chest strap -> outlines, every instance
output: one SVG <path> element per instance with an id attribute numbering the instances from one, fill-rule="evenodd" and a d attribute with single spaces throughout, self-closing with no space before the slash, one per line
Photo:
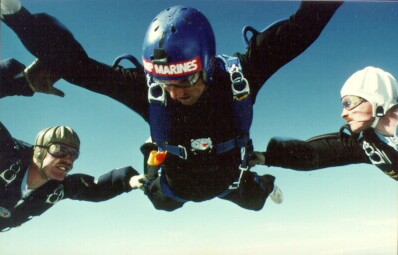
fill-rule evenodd
<path id="1" fill-rule="evenodd" d="M 213 145 L 212 144 L 210 148 L 206 148 L 202 151 L 207 151 L 210 153 L 222 154 L 236 148 L 245 148 L 248 143 L 249 143 L 250 139 L 248 135 L 243 135 L 245 136 L 240 136 L 219 144 Z M 201 149 L 193 148 L 188 149 L 184 146 L 180 145 L 174 145 L 164 144 L 163 146 L 159 146 L 162 150 L 166 151 L 183 159 L 187 160 L 190 153 L 194 154 L 201 151 L 199 150 Z"/>

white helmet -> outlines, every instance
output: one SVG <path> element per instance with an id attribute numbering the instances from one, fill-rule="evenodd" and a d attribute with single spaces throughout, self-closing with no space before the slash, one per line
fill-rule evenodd
<path id="1" fill-rule="evenodd" d="M 389 109 L 398 103 L 398 84 L 396 79 L 389 73 L 379 68 L 369 66 L 356 72 L 348 78 L 348 79 L 344 84 L 341 90 L 341 98 L 348 95 L 360 96 L 372 104 L 373 110 L 373 116 L 375 120 L 372 127 L 376 126 L 380 117 L 384 116 Z"/>

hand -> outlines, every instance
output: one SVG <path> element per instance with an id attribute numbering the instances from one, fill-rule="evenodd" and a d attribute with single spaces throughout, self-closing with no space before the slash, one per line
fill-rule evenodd
<path id="1" fill-rule="evenodd" d="M 143 189 L 143 186 L 146 180 L 146 177 L 143 175 L 136 175 L 132 177 L 131 178 L 129 182 L 130 185 L 132 189 Z"/>
<path id="2" fill-rule="evenodd" d="M 57 82 L 61 77 L 53 72 L 51 71 L 38 60 L 36 60 L 24 70 L 25 76 L 30 86 L 34 92 L 39 92 L 48 94 L 52 94 L 63 97 L 64 93 L 58 89 L 53 87 L 55 82 Z"/>
<path id="3" fill-rule="evenodd" d="M 3 19 L 3 15 L 8 15 L 13 14 L 17 12 L 21 9 L 21 4 L 20 0 L 1 0 L 0 3 L 1 8 L 0 9 L 1 10 L 0 14 L 0 18 Z"/>
<path id="4" fill-rule="evenodd" d="M 8 80 L 12 80 L 14 78 L 18 76 L 21 76 L 26 66 L 17 60 L 12 58 L 10 59 L 0 60 L 0 72 L 2 76 L 0 76 L 2 81 Z"/>
<path id="5" fill-rule="evenodd" d="M 252 167 L 256 165 L 264 165 L 265 163 L 265 158 L 263 153 L 261 152 L 254 151 L 251 158 L 248 163 L 249 163 L 249 166 Z"/>

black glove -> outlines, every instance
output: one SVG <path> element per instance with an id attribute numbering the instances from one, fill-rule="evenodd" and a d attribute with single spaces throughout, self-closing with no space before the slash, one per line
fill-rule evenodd
<path id="1" fill-rule="evenodd" d="M 7 59 L 0 62 L 0 98 L 7 96 L 21 95 L 28 96 L 32 96 L 34 93 L 30 87 L 28 82 L 24 74 L 25 65 L 14 59 Z"/>

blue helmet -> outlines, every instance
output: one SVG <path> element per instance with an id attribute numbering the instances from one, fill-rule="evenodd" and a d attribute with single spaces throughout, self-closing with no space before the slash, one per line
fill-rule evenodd
<path id="1" fill-rule="evenodd" d="M 185 79 L 201 71 L 202 71 L 205 82 L 211 69 L 212 62 L 215 56 L 215 38 L 213 30 L 207 18 L 200 12 L 193 8 L 182 6 L 175 6 L 166 9 L 156 16 L 148 28 L 143 45 L 143 61 L 146 74 L 155 79 L 162 80 L 180 80 Z"/>

